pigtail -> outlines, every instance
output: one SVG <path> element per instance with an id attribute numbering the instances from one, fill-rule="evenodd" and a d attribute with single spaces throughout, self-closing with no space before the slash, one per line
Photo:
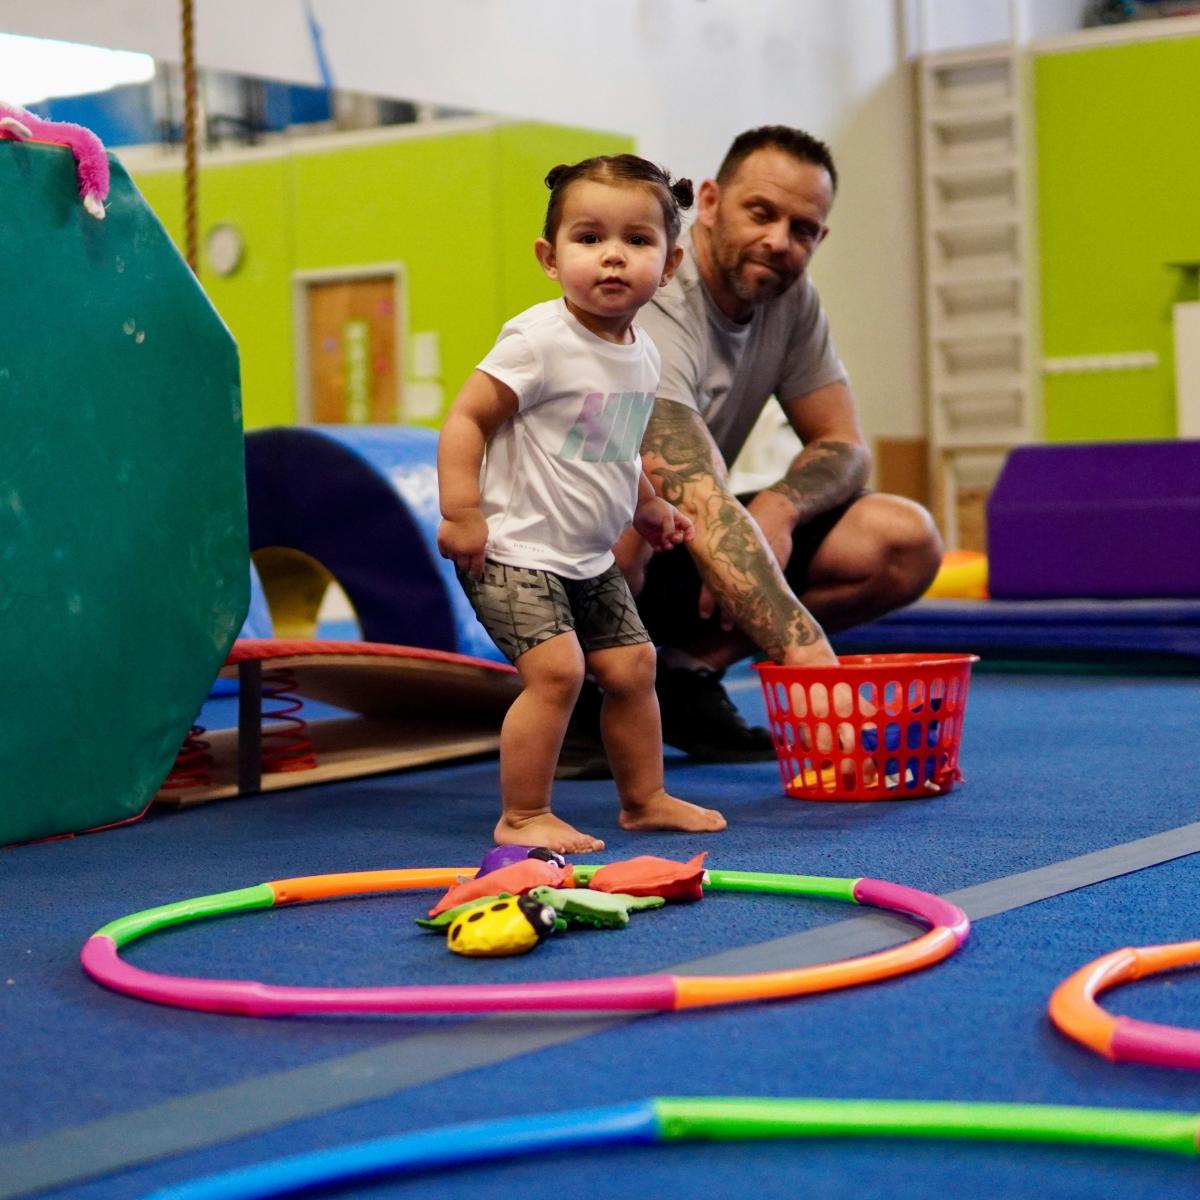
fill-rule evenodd
<path id="1" fill-rule="evenodd" d="M 546 187 L 554 191 L 564 176 L 572 168 L 567 164 L 560 163 L 552 168 L 547 174 L 544 181 Z"/>
<path id="2" fill-rule="evenodd" d="M 669 190 L 677 205 L 681 209 L 687 209 L 691 207 L 694 201 L 694 191 L 692 181 L 686 178 L 675 180 L 670 186 Z"/>

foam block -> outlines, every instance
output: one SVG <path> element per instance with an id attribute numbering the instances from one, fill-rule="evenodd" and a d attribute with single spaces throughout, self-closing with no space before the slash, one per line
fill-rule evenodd
<path id="1" fill-rule="evenodd" d="M 1108 598 L 1112 599 L 1200 597 L 1200 440 L 1023 446 L 1012 451 L 990 496 L 987 512 L 990 594 L 998 599 Z"/>
<path id="2" fill-rule="evenodd" d="M 0 713 L 0 844 L 80 831 L 131 819 L 144 811 L 170 767 L 245 617 L 249 583 L 238 357 L 233 339 L 159 222 L 115 158 L 106 218 L 98 221 L 79 204 L 73 154 L 65 147 L 0 140 L 0 193 L 4 198 L 4 270 L 14 283 L 0 358 L 0 400 L 5 420 L 0 445 L 0 660 L 3 665 Z"/>
<path id="3" fill-rule="evenodd" d="M 310 426 L 261 429 L 246 435 L 246 473 L 251 547 L 275 618 L 276 632 L 297 637 L 295 630 L 283 629 L 275 608 L 315 612 L 326 572 L 338 581 L 354 609 L 365 641 L 436 649 L 499 661 L 503 658 L 475 616 L 455 576 L 453 565 L 437 553 L 436 530 L 440 519 L 436 472 L 437 432 L 419 427 Z M 308 601 L 293 594 L 315 582 L 318 590 Z"/>

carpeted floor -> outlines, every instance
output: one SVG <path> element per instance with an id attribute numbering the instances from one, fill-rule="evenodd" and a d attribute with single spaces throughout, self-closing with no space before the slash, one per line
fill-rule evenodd
<path id="1" fill-rule="evenodd" d="M 708 848 L 711 867 L 887 879 L 943 894 L 966 893 L 981 915 L 961 953 L 917 975 L 848 992 L 713 1011 L 632 1018 L 298 1018 L 267 1021 L 172 1011 L 104 991 L 81 974 L 77 953 L 86 937 L 110 919 L 154 905 L 296 875 L 388 867 L 474 865 L 486 848 L 496 803 L 495 760 L 291 791 L 182 811 L 155 811 L 134 826 L 0 853 L 4 1049 L 0 1084 L 0 1197 L 35 1193 L 88 1200 L 131 1197 L 220 1168 L 440 1123 L 609 1103 L 651 1095 L 738 1094 L 997 1100 L 1200 1111 L 1194 1073 L 1108 1063 L 1057 1035 L 1044 1016 L 1047 994 L 1065 974 L 1111 948 L 1198 937 L 1195 732 L 1200 726 L 1196 678 L 978 674 L 973 684 L 962 754 L 967 783 L 943 799 L 854 805 L 787 800 L 774 764 L 718 768 L 669 759 L 669 783 L 678 794 L 725 810 L 731 828 L 714 837 L 622 834 L 610 783 L 561 784 L 557 811 L 610 842 L 598 862 L 650 853 L 681 859 Z M 376 896 L 235 916 L 158 934 L 128 949 L 128 960 L 153 971 L 329 985 L 546 979 L 661 971 L 726 950 L 780 965 L 829 952 L 846 921 L 884 921 L 832 902 L 714 893 L 698 904 L 636 915 L 624 933 L 570 933 L 525 958 L 485 962 L 458 959 L 411 922 L 429 900 L 417 895 Z M 1200 1163 L 1127 1152 L 886 1140 L 628 1149 L 577 1153 L 374 1187 L 369 1195 L 505 1197 L 556 1192 L 642 1197 L 665 1191 L 727 1196 L 997 1197 L 1014 1195 L 1159 1197 L 1196 1186 Z M 1186 970 L 1111 993 L 1110 1010 L 1179 1026 L 1195 1025 L 1200 978 Z M 1120 847 L 1167 831 L 1141 857 L 1167 860 L 1130 873 Z M 733 681 L 739 704 L 761 716 L 757 685 L 747 671 Z M 1087 887 L 1074 860 L 1097 855 Z"/>

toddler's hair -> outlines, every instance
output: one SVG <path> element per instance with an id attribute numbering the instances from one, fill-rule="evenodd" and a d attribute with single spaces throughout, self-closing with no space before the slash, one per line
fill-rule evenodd
<path id="1" fill-rule="evenodd" d="M 679 235 L 682 223 L 681 210 L 691 207 L 694 198 L 692 182 L 688 179 L 674 180 L 666 169 L 632 154 L 590 157 L 572 165 L 560 164 L 552 168 L 544 180 L 550 192 L 543 232 L 546 241 L 554 242 L 560 223 L 564 196 L 569 186 L 579 180 L 589 180 L 617 186 L 626 185 L 645 186 L 655 193 L 661 205 L 669 247 L 673 247 Z"/>

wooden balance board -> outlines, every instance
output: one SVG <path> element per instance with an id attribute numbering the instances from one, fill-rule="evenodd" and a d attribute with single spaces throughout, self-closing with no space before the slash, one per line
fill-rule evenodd
<path id="1" fill-rule="evenodd" d="M 501 720 L 520 689 L 519 675 L 511 666 L 438 650 L 359 642 L 244 639 L 236 642 L 219 675 L 239 680 L 238 728 L 206 731 L 201 735 L 211 761 L 205 764 L 202 781 L 174 787 L 170 778 L 156 796 L 158 802 L 181 806 L 237 796 L 311 785 L 458 759 L 498 751 Z M 294 722 L 270 716 L 288 704 L 271 695 L 279 689 L 295 700 L 312 700 L 347 711 L 350 715 L 307 720 L 302 709 L 292 714 L 306 723 L 294 736 L 307 738 L 312 745 L 293 757 L 313 760 L 313 766 L 271 769 L 271 760 L 282 752 L 271 748 Z"/>

